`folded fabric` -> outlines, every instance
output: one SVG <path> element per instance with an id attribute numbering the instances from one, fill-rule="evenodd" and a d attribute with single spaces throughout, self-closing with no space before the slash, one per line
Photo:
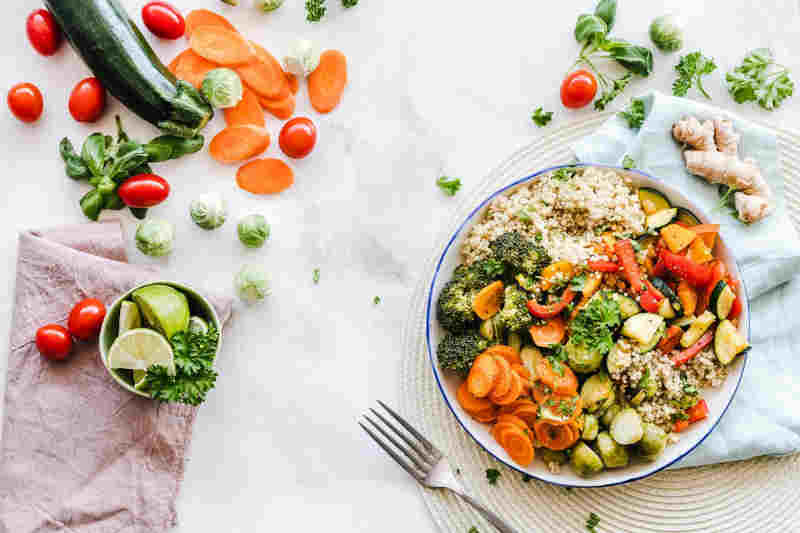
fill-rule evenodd
<path id="1" fill-rule="evenodd" d="M 800 388 L 800 360 L 795 355 L 800 342 L 800 314 L 795 311 L 800 305 L 800 279 L 795 277 L 800 271 L 800 241 L 788 216 L 776 136 L 768 130 L 725 111 L 702 103 L 653 92 L 643 96 L 647 117 L 639 131 L 630 129 L 626 121 L 618 116 L 612 117 L 595 133 L 579 141 L 573 148 L 579 161 L 620 166 L 626 155 L 633 159 L 637 168 L 682 190 L 721 226 L 720 235 L 734 252 L 750 299 L 752 348 L 740 388 L 730 408 L 715 431 L 696 450 L 674 467 L 684 467 L 739 460 L 761 455 L 789 453 L 800 449 L 800 398 L 795 394 Z M 775 210 L 768 218 L 750 225 L 738 221 L 725 210 L 720 210 L 717 188 L 686 171 L 680 147 L 671 137 L 671 124 L 689 114 L 701 120 L 723 117 L 732 120 L 736 131 L 741 132 L 740 153 L 756 160 L 774 193 Z"/>
<path id="2" fill-rule="evenodd" d="M 39 356 L 34 340 L 36 329 L 46 323 L 64 323 L 73 304 L 86 297 L 96 297 L 109 306 L 116 297 L 137 284 L 159 278 L 156 270 L 127 264 L 121 224 L 117 221 L 63 227 L 49 231 L 22 233 L 19 240 L 14 310 L 10 344 L 2 439 L 0 446 L 0 533 L 66 532 L 77 533 L 145 532 L 164 531 L 176 524 L 176 498 L 183 476 L 185 459 L 197 409 L 183 405 L 161 404 L 132 394 L 117 385 L 105 371 L 96 342 L 77 342 L 69 361 L 54 363 Z M 223 322 L 230 317 L 231 300 L 209 296 Z"/>

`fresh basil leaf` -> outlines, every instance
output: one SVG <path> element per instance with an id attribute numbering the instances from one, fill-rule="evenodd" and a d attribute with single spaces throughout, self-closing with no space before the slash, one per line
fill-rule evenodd
<path id="1" fill-rule="evenodd" d="M 81 157 L 76 153 L 70 140 L 66 137 L 61 140 L 59 147 L 59 152 L 63 161 L 64 161 L 66 174 L 71 178 L 76 179 L 86 179 L 91 175 L 89 169 Z"/>
<path id="2" fill-rule="evenodd" d="M 99 180 L 97 184 L 96 189 L 101 195 L 105 196 L 113 194 L 117 186 L 117 185 L 110 177 L 104 176 Z"/>
<path id="3" fill-rule="evenodd" d="M 93 133 L 85 141 L 82 147 L 81 157 L 87 166 L 92 175 L 100 177 L 104 175 L 104 166 L 106 158 L 106 138 L 100 133 Z"/>
<path id="4" fill-rule="evenodd" d="M 133 171 L 147 162 L 149 158 L 148 154 L 140 144 L 134 141 L 126 141 L 118 145 L 116 153 L 109 170 L 109 174 L 115 181 L 120 182 L 131 176 Z"/>
<path id="5" fill-rule="evenodd" d="M 644 77 L 648 76 L 653 70 L 653 55 L 650 49 L 642 46 L 636 45 L 621 40 L 619 41 L 604 41 L 600 48 L 606 51 L 620 64 L 633 73 Z"/>
<path id="6" fill-rule="evenodd" d="M 580 43 L 585 43 L 591 40 L 603 38 L 608 33 L 608 28 L 603 19 L 595 15 L 582 14 L 578 18 L 576 24 L 574 33 L 576 40 Z"/>
<path id="7" fill-rule="evenodd" d="M 84 214 L 90 219 L 94 221 L 98 219 L 100 213 L 103 208 L 105 201 L 103 196 L 97 189 L 93 189 L 86 193 L 80 200 L 80 206 Z"/>
<path id="8" fill-rule="evenodd" d="M 204 138 L 200 135 L 190 138 L 185 138 L 174 135 L 162 135 L 152 140 L 143 147 L 150 157 L 150 162 L 159 162 L 171 159 L 176 159 L 188 154 L 194 153 L 202 149 L 204 142 Z"/>
<path id="9" fill-rule="evenodd" d="M 615 22 L 617 9 L 617 0 L 600 0 L 595 10 L 594 14 L 605 22 L 609 32 L 613 27 Z"/>
<path id="10" fill-rule="evenodd" d="M 104 197 L 104 202 L 103 209 L 116 210 L 120 210 L 126 207 L 119 195 L 114 192 Z"/>

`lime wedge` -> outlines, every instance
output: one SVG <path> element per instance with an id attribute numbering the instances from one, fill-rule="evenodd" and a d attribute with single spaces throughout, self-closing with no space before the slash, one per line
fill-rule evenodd
<path id="1" fill-rule="evenodd" d="M 141 391 L 145 384 L 145 380 L 147 373 L 145 370 L 134 370 L 133 372 L 134 388 Z"/>
<path id="2" fill-rule="evenodd" d="M 130 330 L 142 327 L 141 326 L 141 316 L 138 307 L 135 303 L 128 301 L 123 301 L 120 306 L 119 321 L 119 328 L 118 335 L 121 335 Z"/>
<path id="3" fill-rule="evenodd" d="M 166 367 L 172 375 L 175 371 L 173 351 L 170 345 L 162 335 L 155 331 L 143 328 L 131 330 L 118 337 L 111 346 L 108 356 L 109 366 L 113 369 L 125 369 L 146 371 L 150 366 L 157 365 Z"/>
<path id="4" fill-rule="evenodd" d="M 156 284 L 143 287 L 133 292 L 132 297 L 142 313 L 147 324 L 161 332 L 167 339 L 171 339 L 174 334 L 187 329 L 190 317 L 188 301 L 183 293 L 167 285 Z"/>

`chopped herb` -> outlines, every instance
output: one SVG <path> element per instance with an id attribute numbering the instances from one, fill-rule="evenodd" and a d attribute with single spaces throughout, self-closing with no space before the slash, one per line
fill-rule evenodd
<path id="1" fill-rule="evenodd" d="M 600 97 L 594 103 L 595 110 L 599 111 L 603 111 L 610 102 L 614 100 L 617 96 L 623 92 L 634 76 L 630 73 L 628 73 L 613 81 L 611 85 L 604 88 Z"/>
<path id="2" fill-rule="evenodd" d="M 553 112 L 544 112 L 542 107 L 538 107 L 534 112 L 532 116 L 532 119 L 537 126 L 542 127 L 546 126 L 552 119 Z"/>
<path id="3" fill-rule="evenodd" d="M 533 479 L 530 475 L 526 474 L 523 474 L 522 478 L 522 482 L 524 483 L 528 483 Z"/>
<path id="4" fill-rule="evenodd" d="M 533 220 L 528 207 L 525 207 L 516 212 L 516 218 L 525 223 L 532 223 Z"/>
<path id="5" fill-rule="evenodd" d="M 559 411 L 563 417 L 567 417 L 571 416 L 575 409 L 575 405 L 576 401 L 574 397 L 573 399 L 561 400 L 559 404 Z"/>
<path id="6" fill-rule="evenodd" d="M 574 177 L 578 170 L 574 167 L 565 167 L 557 170 L 553 173 L 552 178 L 561 181 L 567 181 L 573 177 Z M 545 205 L 549 205 L 547 203 L 543 202 Z"/>
<path id="7" fill-rule="evenodd" d="M 321 20 L 326 13 L 327 9 L 325 4 L 327 0 L 306 0 L 305 4 L 306 14 L 306 20 L 310 22 L 317 22 Z"/>
<path id="8" fill-rule="evenodd" d="M 313 270 L 312 281 L 313 279 L 314 284 L 318 284 L 320 280 L 320 270 L 321 269 L 317 268 Z"/>
<path id="9" fill-rule="evenodd" d="M 476 526 L 472 526 L 468 531 L 467 533 L 479 533 L 479 531 Z"/>
<path id="10" fill-rule="evenodd" d="M 608 353 L 614 345 L 614 340 L 612 334 L 621 323 L 621 316 L 618 303 L 604 292 L 600 297 L 593 298 L 585 308 L 579 312 L 570 325 L 570 341 L 584 346 L 590 350 L 597 350 L 604 354 Z"/>
<path id="11" fill-rule="evenodd" d="M 486 477 L 490 485 L 495 485 L 500 476 L 500 471 L 496 469 L 491 468 L 486 470 Z"/>
<path id="12" fill-rule="evenodd" d="M 595 528 L 599 525 L 600 521 L 599 516 L 592 512 L 591 512 L 586 522 L 586 529 L 593 533 L 597 533 Z"/>
<path id="13" fill-rule="evenodd" d="M 688 395 L 694 395 L 698 394 L 698 391 L 696 387 L 696 386 L 688 384 L 684 384 L 683 388 L 683 392 Z"/>
<path id="14" fill-rule="evenodd" d="M 650 378 L 651 374 L 650 369 L 649 367 L 646 367 L 643 375 L 640 379 L 638 383 L 638 388 L 640 389 L 644 389 L 648 385 Z"/>
<path id="15" fill-rule="evenodd" d="M 672 89 L 675 96 L 685 96 L 690 88 L 694 85 L 706 98 L 711 99 L 711 97 L 702 85 L 702 77 L 707 75 L 714 71 L 717 67 L 713 59 L 704 56 L 699 50 L 681 57 L 679 63 L 674 67 L 679 76 L 673 83 Z"/>
<path id="16" fill-rule="evenodd" d="M 461 187 L 461 183 L 460 179 L 456 178 L 450 178 L 446 176 L 441 176 L 436 182 L 437 186 L 448 196 L 454 196 L 458 191 Z"/>
<path id="17" fill-rule="evenodd" d="M 635 160 L 628 155 L 626 154 L 623 159 L 622 163 L 622 167 L 627 170 L 634 168 L 636 164 Z"/>
<path id="18" fill-rule="evenodd" d="M 459 475 L 461 474 L 461 472 L 460 468 L 456 468 L 456 474 Z"/>
<path id="19" fill-rule="evenodd" d="M 735 205 L 735 194 L 738 190 L 725 184 L 720 184 L 718 187 L 718 192 L 720 199 L 715 210 L 722 211 L 728 210 L 731 215 L 738 219 L 738 212 Z"/>
<path id="20" fill-rule="evenodd" d="M 543 239 L 543 235 L 541 232 L 537 232 L 534 237 L 535 241 L 537 242 L 541 242 Z"/>
<path id="21" fill-rule="evenodd" d="M 381 297 L 379 296 L 375 296 L 373 300 L 374 305 L 377 305 L 381 303 Z"/>
<path id="22" fill-rule="evenodd" d="M 793 95 L 794 83 L 787 68 L 774 62 L 773 52 L 765 47 L 751 51 L 744 59 L 743 63 L 732 71 L 726 74 L 726 81 L 728 85 L 728 91 L 737 103 L 756 102 L 764 109 L 773 110 L 781 105 L 782 101 Z"/>
<path id="23" fill-rule="evenodd" d="M 640 252 L 644 249 L 643 248 L 641 244 L 638 240 L 631 238 L 630 239 L 631 245 L 635 252 Z"/>
<path id="24" fill-rule="evenodd" d="M 678 412 L 672 415 L 672 420 L 675 421 L 680 421 L 687 420 L 689 419 L 688 415 L 684 412 Z"/>
<path id="25" fill-rule="evenodd" d="M 643 124 L 645 117 L 645 109 L 644 100 L 637 98 L 631 99 L 631 101 L 627 109 L 617 114 L 627 121 L 629 128 L 634 129 L 639 129 Z"/>
<path id="26" fill-rule="evenodd" d="M 342 3 L 343 7 L 348 8 L 354 7 L 358 4 L 359 0 L 342 0 Z"/>

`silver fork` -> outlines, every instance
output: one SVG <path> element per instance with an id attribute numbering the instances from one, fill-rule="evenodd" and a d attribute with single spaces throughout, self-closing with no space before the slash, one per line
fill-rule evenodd
<path id="1" fill-rule="evenodd" d="M 496 514 L 467 494 L 453 473 L 443 453 L 392 409 L 382 402 L 377 402 L 406 431 L 400 429 L 378 411 L 370 408 L 371 412 L 384 426 L 364 414 L 364 418 L 374 430 L 360 421 L 359 424 L 371 438 L 420 484 L 428 488 L 447 488 L 456 494 L 475 509 L 502 533 L 519 533 Z M 395 450 L 399 450 L 408 460 L 400 456 Z"/>

